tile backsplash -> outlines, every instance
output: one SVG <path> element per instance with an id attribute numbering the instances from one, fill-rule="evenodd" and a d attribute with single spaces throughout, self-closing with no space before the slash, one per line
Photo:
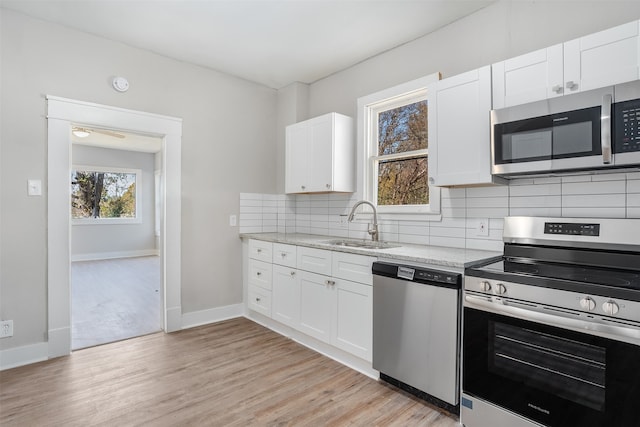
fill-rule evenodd
<path id="1" fill-rule="evenodd" d="M 505 186 L 458 188 L 443 188 L 441 192 L 441 220 L 436 221 L 417 216 L 413 220 L 379 219 L 380 239 L 385 241 L 501 251 L 503 222 L 505 216 L 597 217 L 610 218 L 640 218 L 640 173 L 615 173 L 611 174 L 515 179 Z M 357 199 L 351 194 L 284 195 L 247 193 L 240 193 L 239 233 L 273 232 L 314 234 L 331 236 L 367 239 L 368 220 L 362 218 L 347 223 L 347 216 Z M 488 221 L 488 236 L 480 236 L 478 230 L 479 222 Z"/>

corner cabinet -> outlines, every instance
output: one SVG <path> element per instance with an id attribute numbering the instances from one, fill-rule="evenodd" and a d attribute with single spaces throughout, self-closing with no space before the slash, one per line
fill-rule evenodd
<path id="1" fill-rule="evenodd" d="M 640 78 L 640 20 L 629 23 L 500 62 L 492 65 L 493 93 L 493 108 L 497 109 L 556 97 L 630 81 Z"/>
<path id="2" fill-rule="evenodd" d="M 336 113 L 331 113 L 291 125 L 286 127 L 285 164 L 285 193 L 350 192 L 355 191 L 355 143 L 353 118 Z"/>
<path id="3" fill-rule="evenodd" d="M 489 65 L 481 68 L 439 81 L 429 86 L 427 91 L 429 155 L 428 160 L 429 184 L 436 186 L 464 186 L 502 183 L 501 178 L 495 178 L 491 175 L 490 122 L 491 98 L 491 70 Z"/>

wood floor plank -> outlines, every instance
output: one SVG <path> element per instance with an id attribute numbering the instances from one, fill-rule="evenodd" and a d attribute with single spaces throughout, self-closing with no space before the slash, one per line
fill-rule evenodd
<path id="1" fill-rule="evenodd" d="M 385 383 L 376 381 L 244 318 L 240 318 L 169 334 L 159 333 L 77 351 L 70 356 L 0 372 L 0 426 L 118 426 L 141 425 L 166 426 L 416 426 L 451 427 L 459 425 L 457 419 L 438 409 Z"/>

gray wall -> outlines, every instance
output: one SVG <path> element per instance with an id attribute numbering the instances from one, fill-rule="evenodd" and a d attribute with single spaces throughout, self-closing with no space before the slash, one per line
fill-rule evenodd
<path id="1" fill-rule="evenodd" d="M 73 258 L 84 259 L 95 257 L 117 255 L 133 255 L 144 252 L 152 252 L 156 249 L 155 228 L 155 205 L 154 176 L 155 154 L 94 147 L 72 144 L 72 165 L 138 169 L 142 171 L 140 190 L 140 218 L 141 222 L 125 224 L 72 224 L 71 254 Z"/>
<path id="2" fill-rule="evenodd" d="M 183 118 L 182 155 L 182 312 L 188 313 L 242 302 L 241 245 L 236 228 L 229 227 L 228 214 L 238 213 L 238 193 L 242 191 L 271 192 L 275 191 L 276 91 L 250 82 L 200 67 L 173 60 L 122 44 L 31 18 L 0 8 L 0 103 L 2 122 L 0 133 L 0 183 L 1 187 L 0 220 L 0 318 L 14 320 L 15 337 L 0 340 L 0 350 L 44 342 L 47 330 L 46 165 L 47 157 L 46 94 Z M 127 93 L 117 93 L 110 85 L 110 78 L 115 75 L 126 76 L 131 86 Z M 27 179 L 43 179 L 43 197 L 27 197 Z"/>

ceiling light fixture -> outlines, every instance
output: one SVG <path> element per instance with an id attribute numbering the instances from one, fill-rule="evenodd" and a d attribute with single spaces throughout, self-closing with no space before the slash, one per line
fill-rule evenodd
<path id="1" fill-rule="evenodd" d="M 90 134 L 91 133 L 87 130 L 82 128 L 74 128 L 72 131 L 73 135 L 80 138 L 85 138 L 89 136 Z"/>

